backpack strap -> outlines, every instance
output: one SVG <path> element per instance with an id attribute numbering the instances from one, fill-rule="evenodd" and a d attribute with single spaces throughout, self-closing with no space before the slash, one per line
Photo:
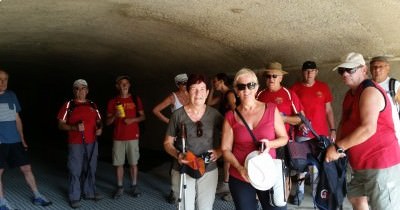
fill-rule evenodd
<path id="1" fill-rule="evenodd" d="M 394 101 L 395 99 L 395 94 L 396 96 L 395 91 L 395 85 L 396 79 L 392 78 L 390 78 L 389 83 L 389 93 Z"/>
<path id="2" fill-rule="evenodd" d="M 66 120 L 67 122 L 69 118 L 74 109 L 78 106 L 80 106 L 80 104 L 76 104 L 74 99 L 71 99 L 67 104 L 67 110 L 65 116 L 66 114 Z M 91 100 L 87 100 L 89 104 L 96 112 L 99 118 L 100 120 L 101 118 L 101 116 L 98 109 L 96 104 L 92 101 Z M 82 105 L 84 105 L 83 103 Z"/>

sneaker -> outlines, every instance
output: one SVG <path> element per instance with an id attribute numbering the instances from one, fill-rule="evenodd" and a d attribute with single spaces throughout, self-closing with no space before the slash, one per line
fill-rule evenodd
<path id="1" fill-rule="evenodd" d="M 9 204 L 7 200 L 4 200 L 4 203 L 0 206 L 0 210 L 14 210 L 14 208 L 12 208 L 10 204 Z"/>
<path id="2" fill-rule="evenodd" d="M 231 193 L 229 193 L 225 194 L 222 198 L 222 200 L 227 201 L 229 202 L 233 200 Z"/>
<path id="3" fill-rule="evenodd" d="M 52 204 L 52 202 L 48 200 L 43 196 L 39 197 L 37 197 L 32 199 L 32 203 L 35 205 L 40 206 L 44 206 L 42 207 L 48 206 Z"/>
<path id="4" fill-rule="evenodd" d="M 94 196 L 86 196 L 88 197 L 84 196 L 85 201 L 86 200 L 89 200 L 98 201 L 103 199 L 105 197 L 101 194 L 97 193 L 96 192 Z"/>
<path id="5" fill-rule="evenodd" d="M 230 192 L 229 188 L 229 184 L 226 182 L 222 182 L 221 184 L 220 182 L 216 190 L 216 194 L 228 193 Z"/>
<path id="6" fill-rule="evenodd" d="M 122 196 L 124 192 L 124 188 L 122 186 L 118 186 L 118 187 L 116 191 L 113 196 L 114 199 L 118 199 Z"/>
<path id="7" fill-rule="evenodd" d="M 131 188 L 131 192 L 132 196 L 136 198 L 136 197 L 140 197 L 141 195 L 141 193 L 138 187 L 136 186 L 138 185 L 132 185 Z"/>
<path id="8" fill-rule="evenodd" d="M 175 196 L 173 191 L 171 190 L 169 195 L 167 197 L 167 202 L 171 204 L 175 204 L 177 200 Z"/>
<path id="9" fill-rule="evenodd" d="M 72 200 L 74 201 L 70 201 L 70 204 L 71 208 L 75 208 L 73 209 L 81 207 L 80 201 L 78 200 Z"/>

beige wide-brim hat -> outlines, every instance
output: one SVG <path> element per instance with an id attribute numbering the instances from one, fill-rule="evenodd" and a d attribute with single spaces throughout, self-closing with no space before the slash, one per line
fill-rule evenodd
<path id="1" fill-rule="evenodd" d="M 247 170 L 250 183 L 253 187 L 259 190 L 265 191 L 271 189 L 276 182 L 278 177 L 278 174 L 276 170 L 275 164 L 272 158 L 268 152 L 261 153 L 257 150 L 248 154 L 245 161 L 245 167 Z"/>
<path id="2" fill-rule="evenodd" d="M 278 62 L 271 62 L 266 65 L 265 70 L 266 73 L 271 72 L 278 72 L 282 75 L 288 74 L 288 72 L 284 71 L 282 68 L 282 64 Z"/>

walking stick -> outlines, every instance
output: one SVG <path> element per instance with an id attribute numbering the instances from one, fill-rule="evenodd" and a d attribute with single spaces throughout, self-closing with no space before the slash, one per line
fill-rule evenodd
<path id="1" fill-rule="evenodd" d="M 186 181 L 186 175 L 184 171 L 182 169 L 180 172 L 180 188 L 178 202 L 178 209 L 181 210 L 185 210 L 186 208 L 185 203 L 186 205 L 186 186 L 187 188 Z M 184 124 L 182 122 L 181 127 L 181 131 L 182 147 L 182 151 L 183 155 L 186 155 L 186 147 L 185 143 L 186 139 L 186 129 Z"/>

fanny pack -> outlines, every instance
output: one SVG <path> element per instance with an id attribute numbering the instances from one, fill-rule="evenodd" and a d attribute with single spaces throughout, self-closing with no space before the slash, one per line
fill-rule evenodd
<path id="1" fill-rule="evenodd" d="M 182 164 L 180 170 L 181 173 L 185 173 L 191 177 L 197 179 L 203 176 L 206 170 L 206 164 L 203 158 L 204 157 L 198 157 L 192 152 L 188 150 L 185 155 L 185 160 L 189 161 L 189 163 Z"/>

